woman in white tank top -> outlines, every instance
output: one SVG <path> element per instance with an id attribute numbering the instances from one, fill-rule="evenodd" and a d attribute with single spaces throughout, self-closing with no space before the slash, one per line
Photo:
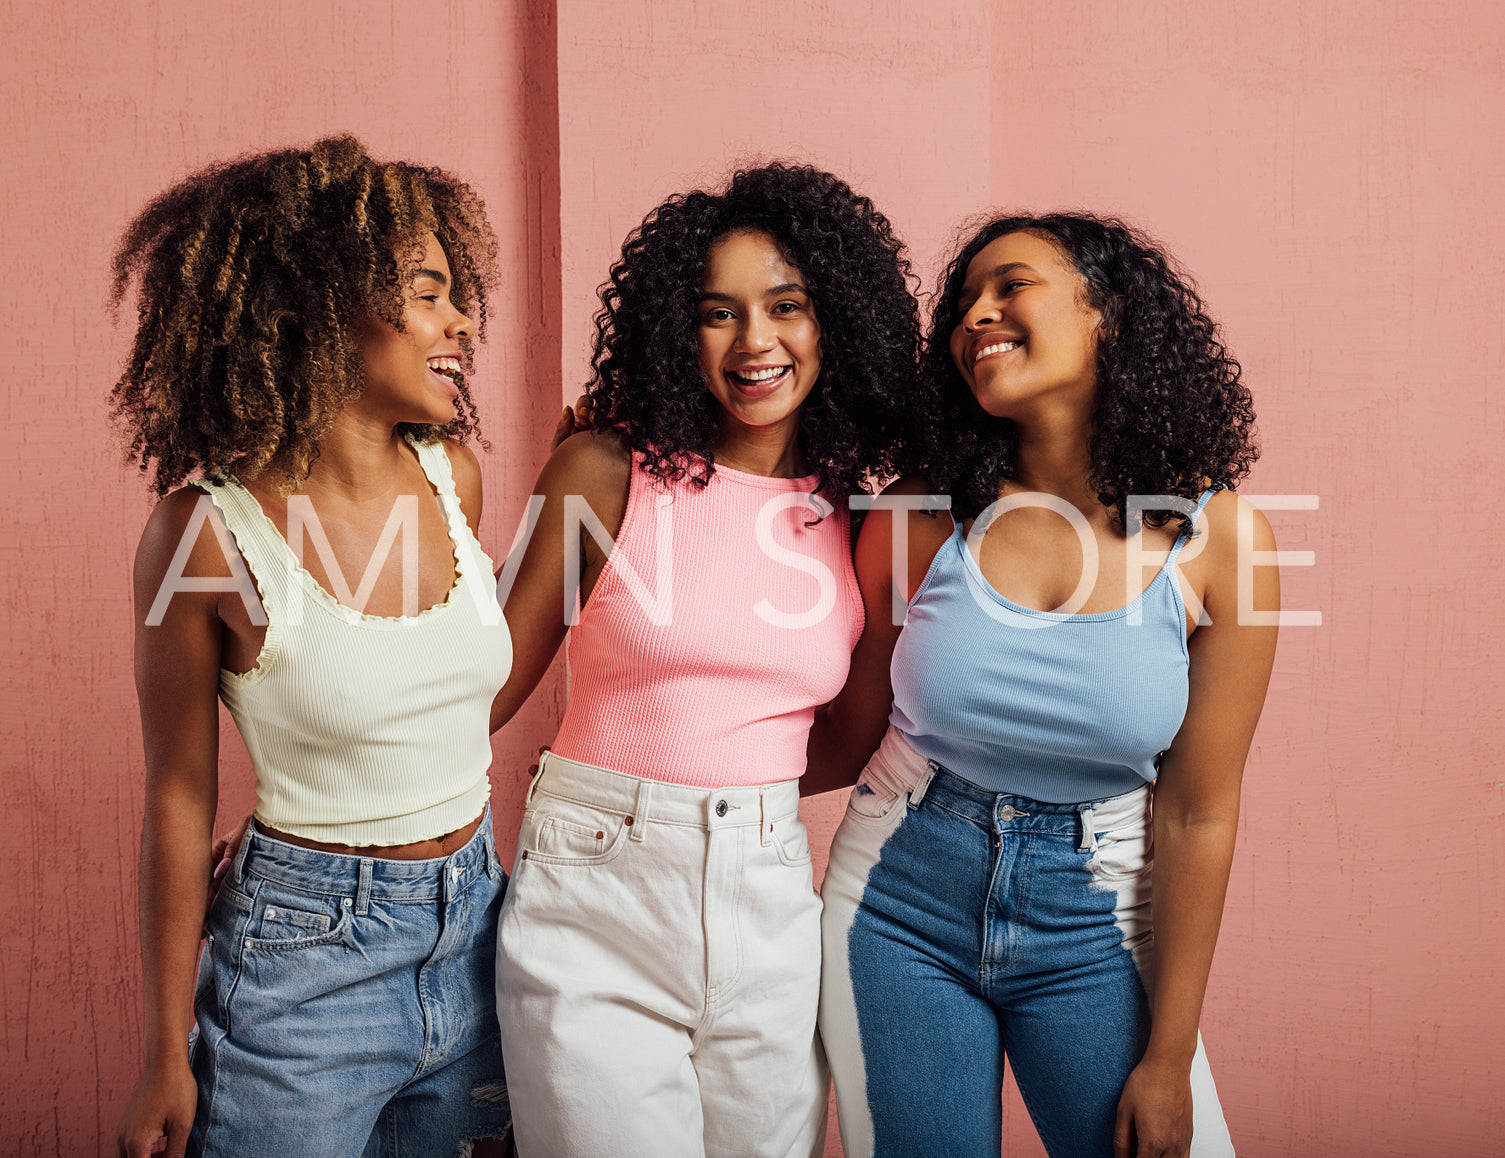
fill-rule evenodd
<path id="1" fill-rule="evenodd" d="M 147 771 L 140 888 L 146 1019 L 144 1071 L 119 1128 L 119 1154 L 140 1157 L 164 1141 L 169 1155 L 456 1153 L 466 1141 L 503 1138 L 509 1117 L 492 1004 L 492 947 L 505 878 L 494 849 L 488 807 L 488 710 L 510 669 L 511 649 L 486 557 L 472 533 L 482 507 L 479 466 L 464 442 L 477 428 L 466 372 L 494 273 L 495 242 L 475 191 L 438 169 L 374 161 L 349 137 L 243 158 L 193 175 L 155 200 L 128 228 L 115 259 L 117 301 L 135 284 L 140 324 L 113 399 L 136 458 L 162 500 L 150 517 L 135 561 L 136 669 Z M 210 911 L 199 956 L 217 792 L 218 696 L 232 711 L 257 773 L 257 811 Z"/>

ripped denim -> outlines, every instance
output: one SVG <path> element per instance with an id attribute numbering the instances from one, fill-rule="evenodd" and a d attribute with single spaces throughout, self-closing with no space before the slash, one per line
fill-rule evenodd
<path id="1" fill-rule="evenodd" d="M 399 861 L 315 852 L 270 839 L 253 826 L 212 908 L 195 997 L 196 1026 L 189 1054 L 200 1094 L 188 1152 L 189 1156 L 292 1155 L 311 1158 L 462 1155 L 473 1139 L 504 1136 L 510 1116 L 494 1007 L 494 948 L 498 916 L 507 880 L 496 856 L 489 810 L 468 844 L 443 860 Z"/>

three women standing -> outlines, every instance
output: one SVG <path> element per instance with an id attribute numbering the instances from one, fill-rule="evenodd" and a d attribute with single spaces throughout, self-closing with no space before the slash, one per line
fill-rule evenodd
<path id="1" fill-rule="evenodd" d="M 912 386 L 917 327 L 901 246 L 874 207 L 828 173 L 782 164 L 738 173 L 724 190 L 670 198 L 629 238 L 603 297 L 590 388 L 592 430 L 564 444 L 540 477 L 541 511 L 502 616 L 486 588 L 490 565 L 470 530 L 480 511 L 479 470 L 457 441 L 474 429 L 462 372 L 494 249 L 473 194 L 441 173 L 372 163 L 348 140 L 215 169 L 163 195 L 129 233 L 116 268 L 142 274 L 142 326 L 116 397 L 162 493 L 202 470 L 153 514 L 138 560 L 138 670 L 150 771 L 142 882 L 149 1008 L 148 1065 L 122 1129 L 122 1152 L 141 1154 L 154 1131 L 206 1154 L 280 1145 L 304 1154 L 448 1147 L 503 1129 L 506 1097 L 490 1022 L 489 942 L 504 880 L 489 833 L 483 712 L 494 729 L 517 711 L 574 622 L 574 696 L 533 785 L 497 950 L 497 1008 L 512 1070 L 522 1153 L 816 1154 L 824 1132 L 825 1074 L 815 1032 L 821 920 L 796 800 L 806 763 L 835 785 L 879 747 L 853 794 L 826 876 L 824 1029 L 849 1153 L 997 1154 L 1004 1056 L 1052 1154 L 1216 1154 L 1227 1140 L 1196 1027 L 1231 857 L 1239 778 L 1270 671 L 1274 630 L 1240 623 L 1239 609 L 1277 598 L 1273 572 L 1239 592 L 1239 550 L 1270 547 L 1264 520 L 1227 492 L 1252 462 L 1249 399 L 1196 296 L 1140 234 L 1084 215 L 999 219 L 962 249 L 937 302 L 925 376 L 941 415 L 924 443 L 930 478 L 894 485 L 890 495 L 950 494 L 954 516 L 875 511 L 850 562 L 846 498 L 894 469 L 923 408 Z M 234 711 L 258 775 L 258 816 L 213 912 L 198 986 L 192 1068 L 175 1043 L 175 1010 L 186 1001 L 214 792 L 214 692 Z M 326 1105 L 319 1122 L 270 1116 L 289 1085 Z M 410 558 L 373 564 L 354 596 L 342 576 L 391 544 L 400 525 Z M 1161 866 L 1150 911 L 1150 847 Z"/>

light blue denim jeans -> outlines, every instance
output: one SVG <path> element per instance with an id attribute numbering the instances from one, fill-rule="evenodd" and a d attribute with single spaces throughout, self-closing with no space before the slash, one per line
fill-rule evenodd
<path id="1" fill-rule="evenodd" d="M 1154 966 L 1150 892 L 1153 859 L 1148 788 L 1108 800 L 1056 805 L 981 789 L 923 757 L 893 728 L 853 791 L 833 844 L 824 885 L 821 1030 L 835 1084 L 840 1128 L 847 1158 L 997 1158 L 1002 1140 L 1001 1090 L 1006 1056 L 1041 1140 L 1052 1158 L 1110 1158 L 1117 1106 L 1125 1081 L 1142 1056 L 1151 1023 L 1144 978 Z M 1201 1042 L 1192 1067 L 1193 1158 L 1231 1156 L 1233 1151 Z"/>
<path id="2" fill-rule="evenodd" d="M 489 808 L 469 843 L 446 859 L 401 861 L 315 852 L 271 839 L 252 826 L 212 908 L 195 997 L 196 1030 L 189 1054 L 200 1092 L 189 1156 L 295 1155 L 299 1158 L 460 1155 L 468 1139 L 503 1136 L 510 1116 L 494 1007 L 494 943 L 506 878 L 496 855 Z"/>

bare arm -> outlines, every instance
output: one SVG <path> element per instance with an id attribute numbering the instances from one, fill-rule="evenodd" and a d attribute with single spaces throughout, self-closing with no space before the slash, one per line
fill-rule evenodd
<path id="1" fill-rule="evenodd" d="M 890 663 L 903 623 L 894 624 L 895 598 L 902 609 L 922 581 L 938 549 L 952 530 L 949 517 L 879 507 L 868 514 L 860 532 L 855 554 L 855 567 L 865 609 L 865 628 L 853 653 L 847 683 L 833 701 L 818 710 L 807 744 L 807 771 L 801 779 L 801 795 L 810 795 L 852 785 L 884 736 L 892 703 Z M 908 496 L 928 493 L 923 481 L 904 478 L 884 489 L 884 496 Z M 907 529 L 905 558 L 896 584 L 894 565 L 894 535 L 899 519 Z"/>
<path id="2" fill-rule="evenodd" d="M 1153 915 L 1156 962 L 1151 1036 L 1143 1059 L 1127 1083 L 1119 1109 L 1117 1158 L 1185 1155 L 1190 1144 L 1190 1073 L 1202 1003 L 1221 920 L 1236 835 L 1243 770 L 1269 682 L 1276 646 L 1277 627 L 1239 624 L 1237 593 L 1240 507 L 1254 537 L 1243 549 L 1274 550 L 1273 536 L 1265 518 L 1231 493 L 1223 492 L 1207 506 L 1209 543 L 1199 564 L 1204 577 L 1203 602 L 1212 623 L 1197 628 L 1190 640 L 1190 696 L 1185 720 L 1163 760 L 1155 790 Z M 1254 570 L 1253 608 L 1271 612 L 1279 607 L 1279 576 L 1274 566 Z M 1131 1146 L 1131 1126 L 1138 1147 Z"/>
<path id="3" fill-rule="evenodd" d="M 494 701 L 490 720 L 493 732 L 511 719 L 540 681 L 564 638 L 566 601 L 572 599 L 577 588 L 587 600 L 608 553 L 566 515 L 569 496 L 582 498 L 613 539 L 624 517 L 632 462 L 625 440 L 612 433 L 584 433 L 571 436 L 555 451 L 541 473 L 534 492 L 545 499 L 534 532 L 523 548 L 524 556 L 510 591 L 506 593 L 504 611 L 513 642 L 513 663 L 508 679 Z M 566 576 L 567 535 L 580 535 L 582 576 Z"/>
<path id="4" fill-rule="evenodd" d="M 144 1069 L 119 1128 L 119 1154 L 135 1157 L 147 1154 L 155 1138 L 166 1133 L 168 1155 L 182 1155 L 194 1114 L 196 1090 L 188 1065 L 186 1043 L 191 1014 L 192 987 L 210 869 L 210 839 L 217 801 L 218 682 L 224 627 L 217 611 L 220 592 L 175 592 L 159 626 L 144 623 L 201 493 L 190 487 L 167 498 L 152 514 L 138 548 L 134 576 L 136 628 L 135 671 L 142 723 L 146 770 L 145 806 L 140 865 L 140 922 L 146 1019 Z M 184 572 L 192 578 L 230 574 L 214 536 L 204 527 Z"/>

